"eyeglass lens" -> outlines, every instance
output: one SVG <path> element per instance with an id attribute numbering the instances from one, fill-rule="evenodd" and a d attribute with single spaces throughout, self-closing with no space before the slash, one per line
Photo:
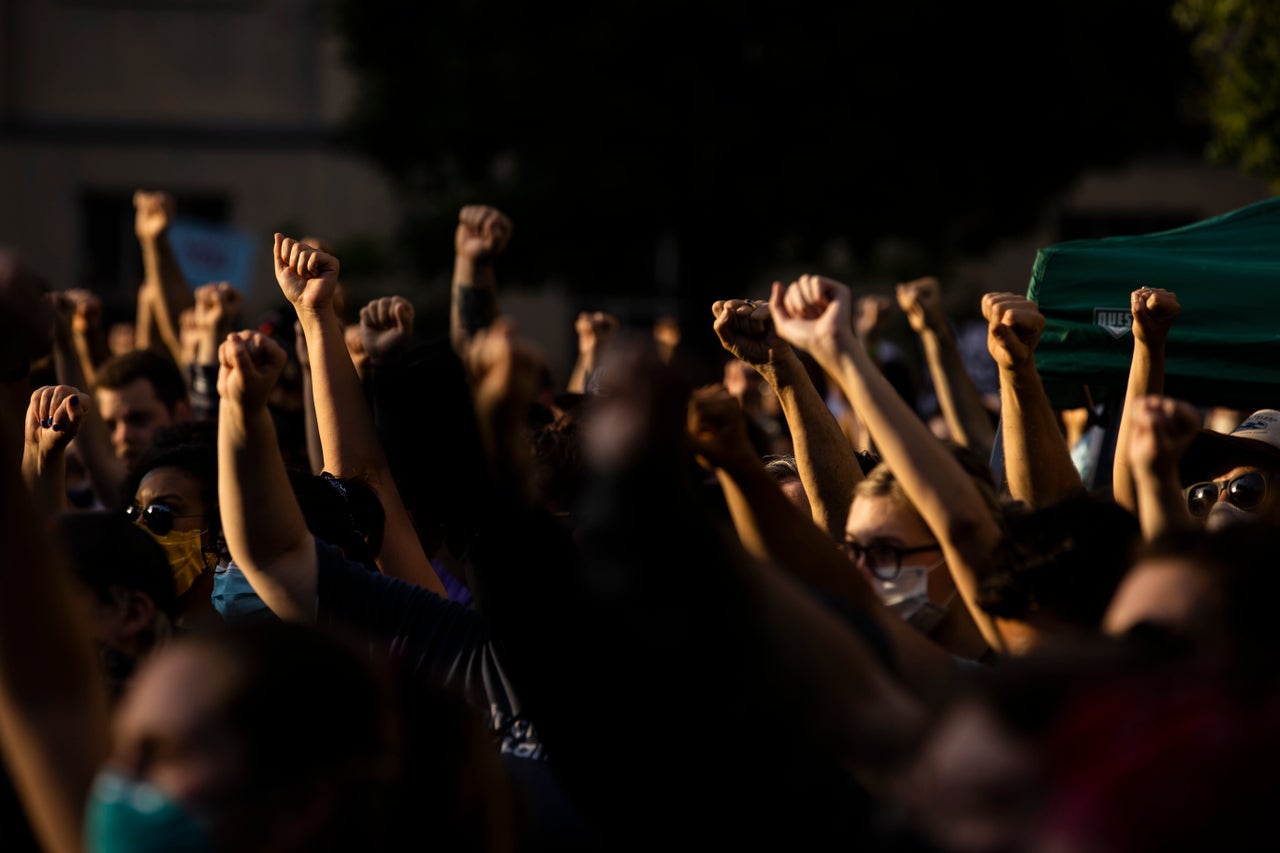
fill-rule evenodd
<path id="1" fill-rule="evenodd" d="M 1266 492 L 1266 479 L 1258 472 L 1249 472 L 1227 482 L 1224 486 L 1213 482 L 1196 484 L 1188 490 L 1187 499 L 1188 508 L 1193 517 L 1206 517 L 1217 501 L 1221 492 L 1225 489 L 1227 501 L 1240 509 L 1251 510 L 1259 507 Z"/>

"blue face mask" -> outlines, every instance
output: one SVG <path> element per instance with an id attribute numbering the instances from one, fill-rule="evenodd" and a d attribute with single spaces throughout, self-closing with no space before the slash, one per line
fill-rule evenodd
<path id="1" fill-rule="evenodd" d="M 85 850 L 89 853 L 161 853 L 166 850 L 178 853 L 212 853 L 213 847 L 206 831 L 194 817 L 153 784 L 130 778 L 115 771 L 102 771 L 97 776 L 86 807 L 85 834 Z"/>
<path id="2" fill-rule="evenodd" d="M 248 620 L 257 621 L 275 616 L 255 592 L 243 572 L 231 561 L 225 566 L 219 565 L 215 571 L 211 598 L 213 606 L 227 623 Z"/>

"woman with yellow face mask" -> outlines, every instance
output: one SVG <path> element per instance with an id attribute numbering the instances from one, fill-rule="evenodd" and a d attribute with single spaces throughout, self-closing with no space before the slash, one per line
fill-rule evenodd
<path id="1" fill-rule="evenodd" d="M 216 495 L 217 469 L 216 446 L 201 429 L 188 427 L 162 436 L 132 469 L 125 486 L 127 498 L 122 504 L 125 514 L 154 537 L 165 550 L 172 571 L 179 604 L 179 626 L 190 629 L 217 625 L 221 620 L 211 603 L 214 570 L 220 561 L 221 537 Z"/>

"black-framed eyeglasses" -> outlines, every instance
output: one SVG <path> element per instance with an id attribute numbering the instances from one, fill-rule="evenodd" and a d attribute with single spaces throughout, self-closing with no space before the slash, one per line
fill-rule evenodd
<path id="1" fill-rule="evenodd" d="M 846 538 L 841 544 L 843 552 L 856 564 L 860 560 L 864 560 L 867 568 L 876 578 L 887 581 L 896 578 L 901 569 L 904 557 L 918 553 L 940 549 L 940 545 L 936 543 L 907 548 L 901 548 L 877 541 L 865 546 L 854 540 Z"/>
<path id="2" fill-rule="evenodd" d="M 125 509 L 125 516 L 135 523 L 140 523 L 157 536 L 164 536 L 173 530 L 175 520 L 181 518 L 202 518 L 202 514 L 176 514 L 168 505 L 156 503 L 146 507 L 130 506 Z"/>
<path id="3" fill-rule="evenodd" d="M 1206 518 L 1223 493 L 1227 502 L 1242 510 L 1252 510 L 1258 508 L 1266 496 L 1269 477 L 1263 472 L 1251 471 L 1228 480 L 1197 483 L 1185 489 L 1187 508 L 1192 516 L 1198 518 Z"/>

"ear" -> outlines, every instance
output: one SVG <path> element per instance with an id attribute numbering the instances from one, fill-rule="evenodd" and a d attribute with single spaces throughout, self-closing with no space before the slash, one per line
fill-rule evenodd
<path id="1" fill-rule="evenodd" d="M 117 629 L 119 641 L 133 641 L 140 637 L 153 626 L 156 607 L 152 599 L 146 593 L 136 590 L 130 590 L 124 600 L 122 617 Z"/>
<path id="2" fill-rule="evenodd" d="M 192 419 L 192 415 L 190 405 L 187 399 L 179 399 L 174 405 L 171 411 L 171 420 L 175 423 L 184 422 Z"/>

